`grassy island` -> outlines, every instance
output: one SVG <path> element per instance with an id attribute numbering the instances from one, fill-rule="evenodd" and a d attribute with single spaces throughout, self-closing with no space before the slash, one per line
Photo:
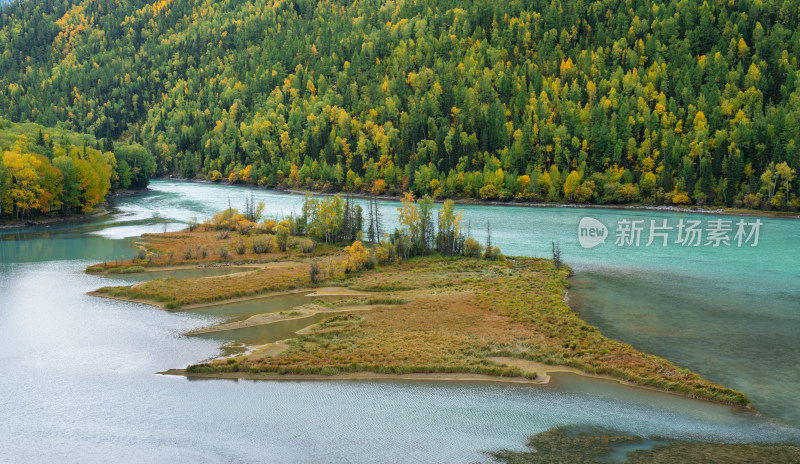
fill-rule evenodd
<path id="1" fill-rule="evenodd" d="M 740 444 L 686 441 L 655 437 L 645 438 L 630 435 L 607 429 L 584 429 L 577 427 L 559 427 L 530 437 L 527 444 L 529 451 L 514 451 L 502 450 L 488 453 L 497 461 L 508 464 L 567 463 L 597 464 L 611 462 L 619 462 L 620 454 L 625 456 L 625 462 L 633 464 L 643 463 L 682 464 L 688 462 L 701 462 L 713 464 L 745 463 L 756 464 L 800 462 L 800 447 L 790 444 Z"/>
<path id="2" fill-rule="evenodd" d="M 454 221 L 440 217 L 452 213 L 452 204 L 445 205 L 439 219 L 440 233 L 435 236 L 439 251 L 421 248 L 415 257 L 413 227 L 409 246 L 404 245 L 402 231 L 365 245 L 357 231 L 351 246 L 327 245 L 313 239 L 314 215 L 294 220 L 254 222 L 239 218 L 235 210 L 224 212 L 205 224 L 193 224 L 185 231 L 143 236 L 140 255 L 133 260 L 93 265 L 89 272 L 118 273 L 230 267 L 233 272 L 224 275 L 179 278 L 161 277 L 134 285 L 98 288 L 96 295 L 153 304 L 169 310 L 188 310 L 290 292 L 336 295 L 334 300 L 324 299 L 198 330 L 193 333 L 230 331 L 329 313 L 329 317 L 313 320 L 293 338 L 263 344 L 237 356 L 193 365 L 178 373 L 195 376 L 240 377 L 269 379 L 296 376 L 356 378 L 390 376 L 432 376 L 546 383 L 547 373 L 564 369 L 728 404 L 749 405 L 746 395 L 708 381 L 661 358 L 637 351 L 629 345 L 606 337 L 571 311 L 565 300 L 570 272 L 567 266 L 548 259 L 505 257 L 490 244 L 475 249 L 476 240 L 460 235 L 457 213 Z M 408 218 L 404 214 L 419 208 L 411 223 L 429 220 L 431 213 L 410 198 L 401 209 L 401 223 Z"/>

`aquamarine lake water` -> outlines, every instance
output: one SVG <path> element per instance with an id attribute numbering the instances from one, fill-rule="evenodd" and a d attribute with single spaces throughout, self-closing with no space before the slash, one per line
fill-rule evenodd
<path id="1" fill-rule="evenodd" d="M 681 213 L 593 209 L 462 206 L 474 236 L 482 240 L 489 219 L 493 238 L 505 254 L 549 257 L 551 240 L 559 240 L 564 258 L 576 271 L 569 297 L 573 308 L 607 334 L 748 394 L 760 414 L 570 375 L 555 376 L 552 386 L 536 387 L 488 383 L 356 382 L 191 380 L 155 374 L 219 355 L 225 340 L 181 335 L 220 320 L 210 313 L 169 313 L 150 306 L 91 297 L 84 293 L 101 286 L 138 280 L 86 275 L 82 269 L 97 261 L 133 256 L 132 242 L 142 233 L 177 229 L 194 216 L 202 220 L 231 203 L 240 206 L 251 193 L 267 203 L 267 214 L 281 216 L 298 211 L 302 197 L 237 187 L 155 181 L 146 195 L 115 200 L 115 213 L 83 223 L 0 232 L 0 416 L 0 462 L 257 462 L 467 462 L 488 460 L 482 451 L 502 448 L 523 450 L 525 437 L 561 425 L 595 425 L 640 435 L 728 441 L 799 441 L 800 414 L 796 399 L 800 393 L 800 370 L 795 365 L 800 329 L 800 244 L 800 221 L 763 218 L 758 247 L 684 247 L 676 245 L 646 247 L 646 230 L 640 247 L 616 247 L 613 236 L 619 220 L 708 220 L 722 218 Z M 593 249 L 583 249 L 578 242 L 578 221 L 588 215 L 607 225 L 611 238 Z M 386 226 L 396 221 L 396 203 L 383 204 Z"/>

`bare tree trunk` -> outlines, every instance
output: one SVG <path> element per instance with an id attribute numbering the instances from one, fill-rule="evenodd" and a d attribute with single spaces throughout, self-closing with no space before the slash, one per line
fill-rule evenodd
<path id="1" fill-rule="evenodd" d="M 374 227 L 373 208 L 373 203 L 372 199 L 375 193 L 372 193 L 368 200 L 368 213 L 369 217 L 368 234 L 368 238 L 370 242 L 375 243 L 375 231 Z"/>
<path id="2" fill-rule="evenodd" d="M 377 199 L 377 195 L 373 197 L 374 202 L 375 220 L 375 226 L 377 241 L 380 242 L 382 237 L 381 234 L 381 215 Z"/>

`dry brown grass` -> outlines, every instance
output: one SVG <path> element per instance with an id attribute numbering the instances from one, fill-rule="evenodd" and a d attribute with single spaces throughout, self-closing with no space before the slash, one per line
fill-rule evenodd
<path id="1" fill-rule="evenodd" d="M 192 232 L 187 231 L 144 235 L 141 245 L 146 257 L 123 261 L 102 263 L 88 267 L 87 272 L 123 273 L 177 266 L 192 266 L 264 264 L 264 268 L 225 276 L 182 279 L 160 278 L 132 286 L 105 287 L 98 289 L 97 293 L 156 304 L 169 309 L 176 309 L 189 305 L 206 303 L 250 296 L 302 287 L 311 286 L 309 275 L 310 261 L 314 259 L 321 261 L 324 267 L 329 263 L 341 263 L 347 257 L 340 249 L 331 247 L 319 247 L 310 254 L 293 249 L 283 253 L 275 250 L 269 253 L 257 254 L 252 251 L 252 241 L 269 234 L 247 236 L 234 232 L 226 232 L 222 239 L 219 232 L 199 229 Z M 240 242 L 244 244 L 246 252 L 240 255 L 235 249 Z M 227 256 L 220 255 L 222 249 L 228 250 Z"/>
<path id="2" fill-rule="evenodd" d="M 166 309 L 176 309 L 188 305 L 212 302 L 292 289 L 312 284 L 308 278 L 309 263 L 282 263 L 282 265 L 222 276 L 188 279 L 160 278 L 132 286 L 108 287 L 99 288 L 96 292 L 113 296 L 164 304 Z"/>
<path id="3" fill-rule="evenodd" d="M 112 273 L 124 272 L 130 269 L 165 267 L 180 265 L 206 265 L 244 263 L 259 263 L 275 261 L 308 260 L 312 258 L 341 259 L 344 255 L 341 249 L 320 245 L 311 253 L 302 252 L 300 242 L 308 239 L 291 236 L 289 240 L 290 249 L 281 253 L 274 245 L 268 253 L 254 253 L 252 241 L 260 239 L 275 240 L 272 234 L 260 234 L 242 235 L 236 231 L 222 232 L 200 228 L 191 232 L 187 230 L 160 234 L 144 234 L 139 245 L 141 250 L 136 258 L 125 260 L 105 262 L 89 266 L 86 271 L 97 273 L 107 272 Z M 244 245 L 245 253 L 241 254 L 236 251 L 240 243 Z M 227 256 L 221 251 L 227 249 Z"/>
<path id="4" fill-rule="evenodd" d="M 464 372 L 516 376 L 533 376 L 516 367 L 492 363 L 487 357 L 502 356 L 521 358 L 550 364 L 571 366 L 590 373 L 605 374 L 640 384 L 682 393 L 691 396 L 738 404 L 748 404 L 743 394 L 709 382 L 660 358 L 639 352 L 629 345 L 606 338 L 575 315 L 562 299 L 567 287 L 567 270 L 556 271 L 548 260 L 514 258 L 501 263 L 469 259 L 423 258 L 352 276 L 339 284 L 359 289 L 381 289 L 376 297 L 406 299 L 410 303 L 381 307 L 369 312 L 335 317 L 318 325 L 311 333 L 292 341 L 290 349 L 274 357 L 238 360 L 237 367 L 252 372 L 303 373 L 337 373 L 367 371 L 382 373 Z M 195 372 L 228 368 L 230 363 L 195 366 Z"/>
<path id="5" fill-rule="evenodd" d="M 736 404 L 749 404 L 745 395 L 708 381 L 661 358 L 641 353 L 628 344 L 608 339 L 573 313 L 563 299 L 568 285 L 568 269 L 556 270 L 548 259 L 510 258 L 504 261 L 486 261 L 469 258 L 433 257 L 416 259 L 350 275 L 327 273 L 326 285 L 335 285 L 372 293 L 365 301 L 377 309 L 331 317 L 290 342 L 290 349 L 274 356 L 246 357 L 189 367 L 192 372 L 244 370 L 253 373 L 339 374 L 348 372 L 405 373 L 469 373 L 533 377 L 537 374 L 515 366 L 493 362 L 487 358 L 511 357 L 555 365 L 562 365 L 701 398 Z M 339 248 L 319 248 L 312 253 L 292 252 L 255 255 L 249 247 L 253 238 L 233 232 L 221 237 L 217 231 L 191 231 L 145 236 L 145 246 L 156 257 L 116 266 L 109 264 L 94 266 L 93 271 L 128 269 L 132 266 L 206 265 L 224 259 L 219 256 L 176 255 L 181 250 L 228 246 L 244 241 L 247 251 L 240 255 L 233 250 L 224 263 L 266 262 L 263 269 L 215 277 L 182 279 L 162 278 L 129 287 L 108 287 L 97 290 L 108 295 L 160 304 L 168 309 L 313 286 L 308 275 L 312 258 L 329 264 L 329 269 L 338 269 L 346 257 Z"/>

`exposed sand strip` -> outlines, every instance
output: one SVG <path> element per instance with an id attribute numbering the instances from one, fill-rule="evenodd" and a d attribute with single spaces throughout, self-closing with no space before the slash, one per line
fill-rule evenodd
<path id="1" fill-rule="evenodd" d="M 188 335 L 193 335 L 233 330 L 257 326 L 273 324 L 279 322 L 307 318 L 320 313 L 336 313 L 356 311 L 364 311 L 373 309 L 376 305 L 372 306 L 368 305 L 348 306 L 329 308 L 321 305 L 312 304 L 299 307 L 288 311 L 269 313 L 255 315 L 243 321 L 232 322 L 195 330 L 185 333 Z"/>
<path id="2" fill-rule="evenodd" d="M 300 374 L 287 374 L 265 373 L 253 374 L 246 372 L 188 373 L 183 369 L 171 369 L 158 374 L 184 376 L 188 378 L 227 379 L 262 380 L 272 381 L 281 380 L 382 380 L 440 381 L 471 382 L 492 382 L 540 385 L 544 383 L 537 379 L 529 379 L 517 377 L 502 377 L 479 374 L 461 373 L 429 373 L 407 374 L 384 374 L 368 372 L 351 373 L 332 375 Z"/>
<path id="3" fill-rule="evenodd" d="M 322 287 L 315 289 L 311 288 L 299 289 L 251 295 L 247 296 L 216 301 L 198 303 L 182 306 L 176 309 L 168 309 L 165 307 L 168 302 L 161 302 L 145 299 L 130 298 L 126 297 L 112 295 L 95 291 L 87 292 L 88 295 L 93 296 L 150 305 L 173 312 L 180 312 L 193 309 L 224 305 L 260 299 L 264 299 L 276 296 L 295 294 L 306 294 L 311 297 L 340 296 L 363 296 L 369 293 L 355 291 L 342 287 Z M 239 274 L 235 273 L 226 275 L 225 277 L 232 275 Z M 221 276 L 209 276 L 212 277 L 223 277 Z"/>

